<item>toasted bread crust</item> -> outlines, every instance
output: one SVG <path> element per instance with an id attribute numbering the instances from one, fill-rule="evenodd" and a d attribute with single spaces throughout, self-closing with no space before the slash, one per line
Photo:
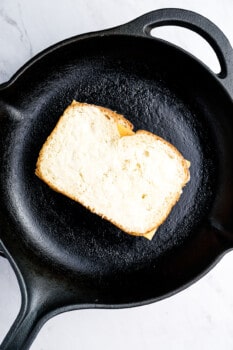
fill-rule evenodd
<path id="1" fill-rule="evenodd" d="M 42 180 L 48 184 L 50 188 L 57 192 L 67 196 L 66 192 L 59 189 L 50 181 L 44 177 L 40 169 L 41 163 L 45 155 L 45 149 L 47 145 L 53 138 L 58 128 L 63 121 L 63 116 L 71 109 L 78 107 L 87 106 L 91 106 L 98 109 L 103 112 L 108 119 L 113 119 L 116 124 L 119 123 L 132 132 L 134 126 L 122 115 L 107 108 L 80 102 L 74 101 L 66 108 L 63 114 L 58 121 L 55 127 L 52 132 L 48 137 L 41 150 L 37 161 L 36 166 L 35 174 Z M 180 198 L 181 193 L 178 193 L 177 195 L 170 204 L 159 222 L 156 222 L 156 225 L 150 228 L 145 232 L 129 232 L 122 226 L 120 224 L 100 213 L 94 208 L 88 206 L 79 199 L 74 196 L 69 194 L 68 197 L 81 204 L 91 211 L 91 212 L 101 216 L 102 218 L 107 220 L 123 231 L 131 235 L 138 236 L 143 236 L 151 240 L 158 227 L 165 221 L 174 206 Z M 162 142 L 162 143 L 170 147 L 180 160 L 182 164 L 183 169 L 185 176 L 184 180 L 182 184 L 182 189 L 190 178 L 189 170 L 190 162 L 184 159 L 180 152 L 171 144 L 162 138 L 148 131 L 144 130 L 138 130 L 135 134 L 147 134 Z"/>

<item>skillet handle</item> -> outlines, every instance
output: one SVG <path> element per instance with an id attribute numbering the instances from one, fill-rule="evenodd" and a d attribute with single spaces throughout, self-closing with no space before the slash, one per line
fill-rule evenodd
<path id="1" fill-rule="evenodd" d="M 47 288 L 42 289 L 40 285 L 34 284 L 34 286 L 26 285 L 19 279 L 21 292 L 22 300 L 21 308 L 17 317 L 3 341 L 0 345 L 0 350 L 29 350 L 36 336 L 43 325 L 51 316 L 49 316 L 49 312 L 51 307 L 51 301 L 52 299 Z"/>
<path id="2" fill-rule="evenodd" d="M 61 277 L 47 271 L 45 266 L 43 266 L 43 272 L 41 272 L 36 264 L 36 267 L 29 257 L 22 257 L 16 263 L 8 251 L 4 246 L 4 249 L 11 265 L 14 270 L 19 283 L 21 294 L 21 307 L 18 316 L 0 345 L 0 350 L 29 350 L 35 338 L 42 327 L 50 318 L 60 313 L 65 311 L 82 308 L 82 305 L 86 304 L 86 295 L 83 296 L 82 292 L 73 287 L 69 284 L 61 283 Z M 81 301 L 77 305 L 77 299 Z"/>
<path id="3" fill-rule="evenodd" d="M 221 68 L 221 72 L 217 76 L 221 82 L 233 98 L 233 50 L 229 41 L 222 31 L 212 22 L 205 17 L 195 12 L 177 8 L 166 8 L 153 11 L 141 16 L 130 22 L 117 28 L 119 33 L 132 34 L 149 37 L 153 37 L 149 34 L 153 28 L 161 26 L 173 25 L 187 28 L 197 33 L 205 39 L 211 46 L 217 55 Z"/>
<path id="4" fill-rule="evenodd" d="M 3 82 L 5 83 L 1 83 L 0 86 L 0 91 L 6 88 L 8 84 L 6 83 L 8 82 Z"/>
<path id="5" fill-rule="evenodd" d="M 33 339 L 38 331 L 38 327 L 40 327 L 40 301 L 40 295 L 37 290 L 33 289 L 26 285 L 21 273 L 11 256 L 9 252 L 6 249 L 6 255 L 4 252 L 4 256 L 7 257 L 14 271 L 18 281 L 20 287 L 21 293 L 21 307 L 18 315 L 11 328 L 8 332 L 3 341 L 0 345 L 0 350 L 25 350 L 29 349 Z M 4 246 L 0 240 L 0 249 L 5 252 Z"/>
<path id="6" fill-rule="evenodd" d="M 5 338 L 0 346 L 0 350 L 28 350 L 30 347 L 34 338 L 38 331 L 38 321 L 36 311 L 38 310 L 26 309 L 21 308 L 21 310 L 12 327 Z"/>
<path id="7" fill-rule="evenodd" d="M 0 256 L 5 258 L 4 252 L 0 250 Z"/>
<path id="8" fill-rule="evenodd" d="M 1 240 L 0 242 L 0 256 L 5 257 L 4 251 L 1 244 Z"/>

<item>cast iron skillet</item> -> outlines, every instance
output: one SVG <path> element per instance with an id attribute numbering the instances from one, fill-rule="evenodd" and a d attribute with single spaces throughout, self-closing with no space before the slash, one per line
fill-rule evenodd
<path id="1" fill-rule="evenodd" d="M 195 13 L 179 9 L 162 9 L 144 15 L 131 22 L 117 28 L 83 35 L 66 40 L 48 49 L 31 60 L 8 82 L 2 85 L 0 91 L 0 194 L 1 250 L 11 262 L 19 281 L 22 294 L 22 307 L 14 324 L 2 344 L 1 349 L 28 349 L 39 329 L 46 320 L 57 313 L 73 309 L 86 308 L 117 308 L 141 305 L 159 300 L 175 293 L 186 287 L 206 273 L 233 244 L 233 103 L 233 50 L 223 33 L 210 21 Z M 73 99 L 108 107 L 125 115 L 138 128 L 150 130 L 174 144 L 191 163 L 191 178 L 180 199 L 167 220 L 160 228 L 151 242 L 143 238 L 130 236 L 88 211 L 80 205 L 53 191 L 33 174 L 39 150 L 65 108 Z M 188 28 L 202 35 L 215 50 L 221 65 L 221 73 L 216 75 L 194 57 L 173 45 L 150 36 L 151 29 L 162 25 L 176 25 Z"/>

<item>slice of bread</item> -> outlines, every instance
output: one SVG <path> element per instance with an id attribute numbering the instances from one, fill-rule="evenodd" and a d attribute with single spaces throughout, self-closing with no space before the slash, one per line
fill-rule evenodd
<path id="1" fill-rule="evenodd" d="M 189 170 L 190 162 L 184 159 L 177 149 L 165 140 L 145 130 L 139 130 L 133 133 L 133 125 L 121 115 L 106 108 L 73 101 L 71 105 L 66 109 L 40 151 L 35 174 L 53 189 L 80 203 L 93 212 L 108 220 L 127 233 L 152 239 L 155 232 L 168 216 L 172 208 L 179 199 L 183 188 L 190 178 Z"/>

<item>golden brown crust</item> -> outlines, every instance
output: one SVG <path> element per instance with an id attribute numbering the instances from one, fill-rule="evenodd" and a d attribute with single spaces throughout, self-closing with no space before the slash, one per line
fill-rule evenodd
<path id="1" fill-rule="evenodd" d="M 45 145 L 46 146 L 48 142 L 52 140 L 54 135 L 56 132 L 58 127 L 63 121 L 63 117 L 69 110 L 74 108 L 77 106 L 92 106 L 99 109 L 108 117 L 112 118 L 117 123 L 121 123 L 125 127 L 132 131 L 134 126 L 123 116 L 107 108 L 90 104 L 78 102 L 74 100 L 66 109 L 61 116 L 52 132 L 48 137 L 43 146 L 39 154 L 38 160 L 37 160 L 35 173 L 40 179 L 44 181 L 48 184 L 50 188 L 57 192 L 67 196 L 66 192 L 59 189 L 55 186 L 49 181 L 44 179 L 43 175 L 40 170 L 40 164 L 44 156 Z M 117 227 L 123 231 L 131 235 L 138 236 L 144 236 L 145 238 L 152 239 L 156 230 L 166 219 L 174 206 L 180 198 L 181 193 L 178 193 L 159 222 L 156 223 L 156 226 L 152 227 L 145 232 L 141 233 L 131 232 L 127 231 L 124 227 L 98 212 L 93 208 L 91 208 L 82 202 L 74 196 L 70 195 L 68 197 L 84 206 L 92 212 L 96 214 L 109 221 Z M 190 162 L 184 159 L 180 152 L 171 144 L 167 141 L 160 137 L 148 131 L 144 130 L 139 130 L 135 133 L 147 134 L 154 137 L 156 140 L 160 140 L 165 145 L 169 146 L 181 161 L 185 175 L 185 178 L 182 184 L 182 189 L 190 178 L 189 170 Z"/>

